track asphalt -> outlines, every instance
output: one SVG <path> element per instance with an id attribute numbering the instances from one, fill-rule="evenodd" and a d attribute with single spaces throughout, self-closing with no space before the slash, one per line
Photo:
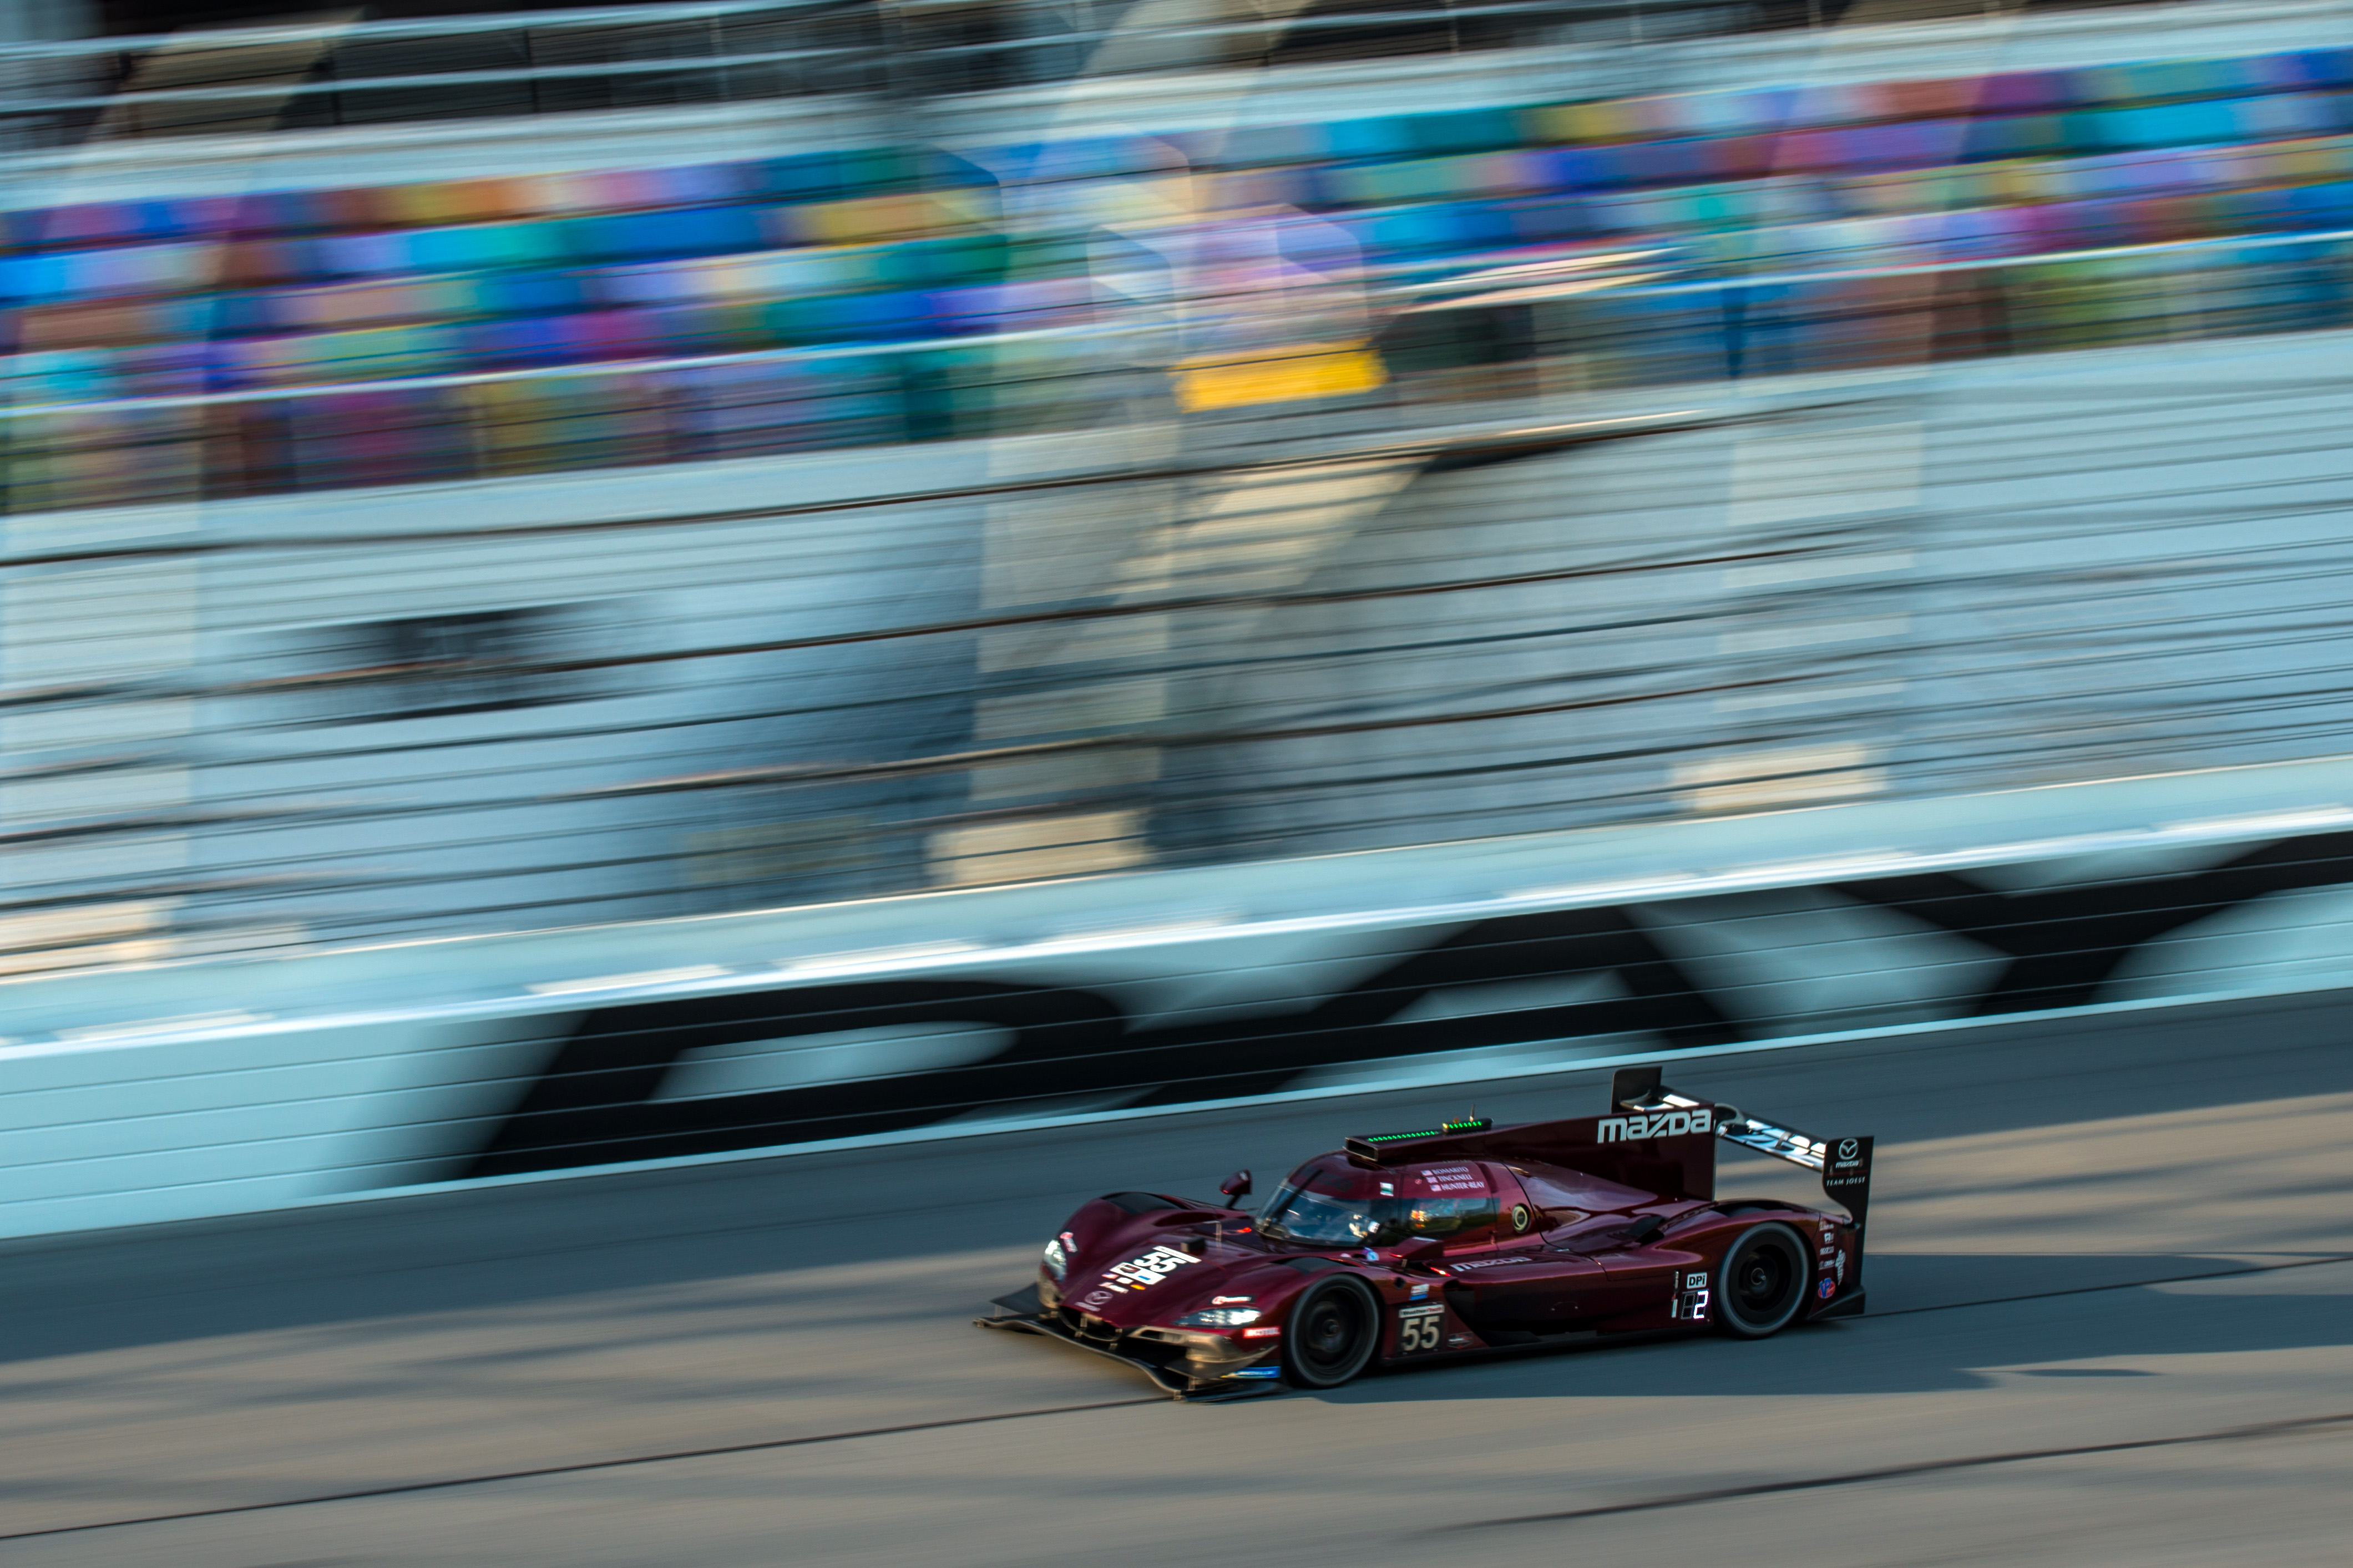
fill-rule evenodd
<path id="1" fill-rule="evenodd" d="M 1349 1563 L 1466 1555 L 1484 1564 L 1769 1562 L 1828 1568 L 1962 1563 L 2341 1564 L 2353 1409 L 2353 997 L 2319 994 L 1726 1057 L 1670 1069 L 1669 1081 L 1818 1131 L 1879 1134 L 1870 1316 L 1765 1341 L 1621 1343 L 1372 1376 L 1337 1392 L 1178 1406 L 1123 1369 L 1051 1343 L 971 1329 L 985 1299 L 1026 1280 L 1039 1244 L 1083 1196 L 1124 1186 L 1208 1193 L 1237 1164 L 1273 1178 L 1344 1134 L 1469 1109 L 1508 1121 L 1600 1109 L 1599 1074 L 424 1196 L 0 1247 L 0 1564 L 194 1568 L 588 1568 L 592 1565 Z M 1808 1196 L 1801 1172 L 1728 1163 L 1721 1190 Z"/>

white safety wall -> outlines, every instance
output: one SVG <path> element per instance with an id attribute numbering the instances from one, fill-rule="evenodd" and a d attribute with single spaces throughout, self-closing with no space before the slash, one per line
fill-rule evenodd
<path id="1" fill-rule="evenodd" d="M 0 1048 L 0 1235 L 20 1236 L 237 1213 L 456 1181 L 545 1178 L 627 1163 L 965 1133 L 1188 1105 L 1512 1077 L 1615 1058 L 1991 1016 L 2341 984 L 2353 951 L 2353 813 L 2323 806 L 2041 842 L 2076 852 L 2007 862 L 1970 851 L 1842 856 L 1776 865 L 1588 880 L 1577 889 L 1467 897 L 1432 877 L 1418 907 L 1253 916 L 1242 885 L 1220 914 L 1199 884 L 1168 885 L 1165 874 L 804 912 L 570 932 L 575 976 L 462 1000 L 452 974 L 489 975 L 490 959 L 463 942 L 402 950 L 419 1005 L 301 1012 L 299 961 L 250 993 L 290 1012 L 233 1011 L 50 1027 Z M 1409 874 L 1411 861 L 1356 857 L 1280 868 L 1269 882 L 1357 890 Z M 1878 826 L 1828 812 L 1750 819 L 1752 842 L 1832 842 Z M 1523 839 L 1484 872 L 1561 870 L 1560 846 Z M 23 1021 L 71 1003 L 43 982 L 13 987 Z M 568 949 L 547 944 L 505 959 L 512 973 L 552 971 Z M 1041 893 L 1059 891 L 1067 923 L 1050 934 L 1034 921 Z M 978 938 L 881 942 L 931 925 Z M 638 973 L 580 973 L 627 954 L 648 963 Z M 2282 788 L 2327 789 L 2310 766 Z M 1723 825 L 1695 858 L 1726 853 Z M 162 985 L 131 1006 L 173 1004 Z"/>

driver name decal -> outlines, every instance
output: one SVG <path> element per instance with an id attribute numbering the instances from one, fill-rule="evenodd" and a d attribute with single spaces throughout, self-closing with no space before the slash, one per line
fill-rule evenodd
<path id="1" fill-rule="evenodd" d="M 1419 1173 L 1426 1191 L 1433 1195 L 1453 1193 L 1483 1193 L 1489 1188 L 1484 1174 L 1476 1165 L 1427 1166 Z"/>
<path id="2" fill-rule="evenodd" d="M 1702 1108 L 1669 1110 L 1601 1118 L 1599 1123 L 1596 1142 L 1604 1143 L 1649 1138 L 1709 1132 L 1712 1127 L 1712 1108 Z"/>

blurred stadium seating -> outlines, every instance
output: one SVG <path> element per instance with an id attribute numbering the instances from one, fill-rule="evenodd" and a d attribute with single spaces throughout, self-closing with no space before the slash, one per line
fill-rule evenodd
<path id="1" fill-rule="evenodd" d="M 1571 359 L 1580 385 L 1623 386 L 2179 338 L 2344 323 L 2346 235 L 2353 225 L 2353 50 L 2317 49 L 2242 58 L 1577 101 L 991 145 L 855 147 L 723 163 L 24 206 L 0 216 L 0 306 L 8 310 L 6 505 L 16 512 L 1070 428 L 1100 417 L 1088 381 L 1122 330 L 1103 240 L 1248 226 L 1271 208 L 1316 218 L 1271 227 L 1274 268 L 1286 245 L 1347 248 L 1408 401 L 1490 391 L 1495 360 Z M 1639 257 L 1606 287 L 1462 289 L 1500 268 L 1571 267 L 1597 249 Z M 1226 301 L 1187 298 L 1196 330 Z"/>

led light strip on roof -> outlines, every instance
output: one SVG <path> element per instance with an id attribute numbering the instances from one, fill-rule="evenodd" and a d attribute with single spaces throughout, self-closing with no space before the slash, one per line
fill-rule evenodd
<path id="1" fill-rule="evenodd" d="M 1459 1134 L 1483 1131 L 1492 1126 L 1492 1119 L 1474 1117 L 1443 1122 L 1436 1129 L 1347 1137 L 1345 1143 L 1345 1152 L 1359 1163 L 1376 1161 L 1383 1148 L 1398 1144 L 1443 1138 Z"/>
<path id="2" fill-rule="evenodd" d="M 1489 1118 L 1471 1118 L 1461 1121 L 1444 1122 L 1440 1129 L 1365 1136 L 1364 1142 L 1377 1144 L 1439 1137 L 1462 1132 L 1484 1131 L 1492 1124 Z"/>

